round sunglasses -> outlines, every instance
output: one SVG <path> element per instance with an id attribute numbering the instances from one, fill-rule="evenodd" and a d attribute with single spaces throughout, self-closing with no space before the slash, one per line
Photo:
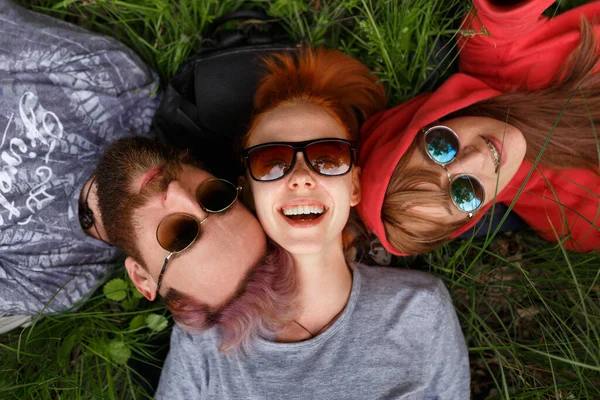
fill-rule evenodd
<path id="1" fill-rule="evenodd" d="M 197 201 L 200 206 L 208 215 L 203 219 L 199 221 L 192 215 L 185 213 L 176 213 L 168 215 L 161 220 L 157 227 L 156 236 L 159 245 L 169 253 L 166 257 L 158 278 L 157 285 L 157 294 L 160 289 L 166 268 L 171 257 L 187 249 L 200 237 L 202 232 L 201 226 L 208 218 L 212 214 L 222 213 L 231 207 L 236 201 L 242 188 L 237 186 L 226 180 L 214 178 L 205 181 L 200 184 L 196 190 L 195 196 Z"/>
<path id="2" fill-rule="evenodd" d="M 442 125 L 437 125 L 424 129 L 424 144 L 425 152 L 432 161 L 443 167 L 447 174 L 450 182 L 449 189 L 450 198 L 455 206 L 458 210 L 469 215 L 469 217 L 483 205 L 485 197 L 485 191 L 482 182 L 474 176 L 469 174 L 458 174 L 452 178 L 446 166 L 456 160 L 458 154 L 460 149 L 460 143 L 458 135 L 450 128 Z"/>
<path id="3" fill-rule="evenodd" d="M 334 138 L 325 138 L 299 142 L 273 142 L 257 145 L 244 150 L 242 154 L 242 158 L 253 180 L 262 182 L 273 181 L 284 178 L 294 168 L 297 153 L 302 152 L 305 160 L 311 169 L 320 175 L 327 176 L 341 176 L 346 174 L 353 168 L 355 147 L 353 142 L 347 140 Z"/>

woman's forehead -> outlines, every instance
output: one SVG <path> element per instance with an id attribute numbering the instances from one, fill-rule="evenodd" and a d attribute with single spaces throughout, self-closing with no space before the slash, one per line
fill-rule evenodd
<path id="1" fill-rule="evenodd" d="M 348 138 L 346 132 L 330 114 L 321 107 L 310 103 L 304 103 L 300 104 L 294 104 L 284 105 L 268 112 L 263 116 L 257 125 L 253 134 L 249 140 L 248 147 L 263 143 L 281 141 L 288 141 L 292 142 L 309 140 L 324 137 Z"/>

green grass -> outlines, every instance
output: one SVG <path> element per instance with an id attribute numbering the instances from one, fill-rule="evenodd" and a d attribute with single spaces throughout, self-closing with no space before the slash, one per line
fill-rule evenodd
<path id="1" fill-rule="evenodd" d="M 545 243 L 528 230 L 520 233 L 498 235 L 491 240 L 479 239 L 451 243 L 424 256 L 400 260 L 399 264 L 428 269 L 445 280 L 453 296 L 470 351 L 473 399 L 600 399 L 600 257 L 596 254 L 577 254 L 565 252 L 560 246 Z M 466 0 L 341 0 L 321 1 L 277 0 L 273 1 L 203 0 L 93 0 L 85 1 L 29 0 L 26 5 L 93 30 L 112 35 L 132 48 L 166 80 L 174 74 L 181 63 L 206 43 L 206 27 L 219 15 L 241 7 L 265 9 L 274 20 L 281 22 L 295 40 L 338 47 L 369 65 L 385 84 L 392 105 L 434 88 L 452 72 L 457 50 L 452 42 L 460 16 L 472 5 Z M 144 398 L 150 396 L 143 389 L 148 365 L 160 365 L 168 341 L 169 329 L 165 329 L 165 309 L 139 298 L 126 281 L 122 269 L 116 273 L 124 281 L 114 281 L 84 304 L 77 312 L 39 318 L 32 327 L 0 337 L 0 398 L 15 399 Z M 560 2 L 546 13 L 552 15 L 586 2 L 575 0 Z"/>
<path id="2" fill-rule="evenodd" d="M 598 255 L 566 253 L 558 246 L 549 246 L 526 231 L 517 235 L 497 237 L 486 250 L 481 239 L 470 244 L 454 243 L 426 255 L 434 273 L 443 275 L 454 297 L 457 309 L 470 350 L 475 392 L 496 393 L 488 398 L 525 398 L 600 399 L 600 298 L 599 294 L 600 274 Z"/>
<path id="3" fill-rule="evenodd" d="M 27 329 L 17 329 L 0 337 L 0 347 L 2 354 L 0 361 L 0 398 L 5 399 L 128 399 L 148 397 L 143 388 L 148 386 L 147 377 L 137 371 L 150 369 L 152 365 L 160 366 L 166 349 L 169 335 L 167 311 L 161 305 L 148 303 L 130 283 L 121 278 L 127 277 L 121 268 L 117 273 L 119 277 L 111 280 L 94 296 L 75 312 L 68 312 L 57 315 L 39 317 Z"/>

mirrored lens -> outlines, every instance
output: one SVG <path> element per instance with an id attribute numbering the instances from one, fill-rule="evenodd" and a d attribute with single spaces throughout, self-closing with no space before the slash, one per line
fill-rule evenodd
<path id="1" fill-rule="evenodd" d="M 238 193 L 237 188 L 230 182 L 218 179 L 212 179 L 204 182 L 197 188 L 196 198 L 199 204 L 203 207 L 205 211 L 214 213 L 222 211 L 231 206 L 236 200 Z"/>
<path id="2" fill-rule="evenodd" d="M 480 182 L 471 176 L 465 175 L 456 177 L 452 182 L 451 187 L 451 192 L 452 198 L 458 208 L 465 212 L 469 213 L 478 209 L 482 204 L 484 200 L 484 190 Z"/>
<path id="3" fill-rule="evenodd" d="M 438 127 L 437 128 L 433 128 L 427 131 L 425 135 L 425 149 L 433 160 L 441 164 L 446 164 L 452 161 L 457 155 L 459 148 L 459 141 L 457 136 L 450 130 L 446 128 Z"/>
<path id="4" fill-rule="evenodd" d="M 189 246 L 196 238 L 199 234 L 199 226 L 197 222 L 192 216 L 183 214 L 174 214 L 166 217 L 161 222 L 157 230 L 157 239 L 161 247 L 170 252 L 180 252 Z"/>
<path id="5" fill-rule="evenodd" d="M 284 145 L 262 146 L 253 150 L 248 154 L 249 167 L 252 175 L 256 180 L 268 181 L 280 178 L 287 173 L 293 160 L 294 154 L 292 147 Z"/>
<path id="6" fill-rule="evenodd" d="M 320 141 L 306 146 L 306 155 L 313 168 L 321 174 L 331 176 L 341 175 L 347 173 L 351 167 L 352 156 L 350 144 L 339 141 Z"/>

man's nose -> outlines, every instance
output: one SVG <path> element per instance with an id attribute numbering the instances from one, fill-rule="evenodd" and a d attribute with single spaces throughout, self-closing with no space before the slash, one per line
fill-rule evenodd
<path id="1" fill-rule="evenodd" d="M 170 213 L 177 213 L 175 212 L 190 214 L 203 219 L 207 214 L 200 206 L 196 198 L 195 193 L 191 188 L 184 186 L 178 180 L 174 180 L 169 183 L 166 193 L 166 196 L 164 202 Z"/>
<path id="2" fill-rule="evenodd" d="M 311 189 L 315 187 L 316 183 L 313 174 L 314 173 L 311 169 L 307 164 L 305 160 L 302 152 L 298 152 L 296 156 L 296 161 L 293 169 L 290 174 L 290 177 L 288 181 L 290 189 L 294 190 L 303 189 Z"/>

